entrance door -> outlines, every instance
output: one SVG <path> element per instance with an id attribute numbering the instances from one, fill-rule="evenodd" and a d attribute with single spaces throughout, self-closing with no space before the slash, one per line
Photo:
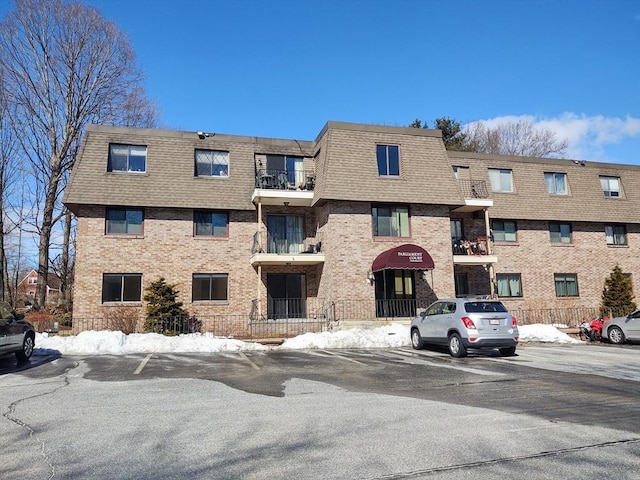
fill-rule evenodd
<path id="1" fill-rule="evenodd" d="M 306 318 L 306 280 L 304 274 L 267 274 L 267 315 L 268 319 Z"/>
<path id="2" fill-rule="evenodd" d="M 416 315 L 415 284 L 415 270 L 396 270 L 388 269 L 374 273 L 375 281 L 376 317 L 412 317 Z"/>

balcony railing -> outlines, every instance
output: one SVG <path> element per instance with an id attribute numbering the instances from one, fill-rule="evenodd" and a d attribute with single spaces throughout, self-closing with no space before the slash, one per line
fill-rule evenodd
<path id="1" fill-rule="evenodd" d="M 263 189 L 298 190 L 304 190 L 313 191 L 315 187 L 315 173 L 311 170 L 277 170 L 261 169 L 257 171 L 256 180 L 256 188 Z"/>
<path id="2" fill-rule="evenodd" d="M 487 255 L 489 254 L 487 237 L 479 237 L 474 239 L 452 239 L 452 249 L 454 255 Z"/>
<path id="3" fill-rule="evenodd" d="M 460 179 L 458 182 L 462 193 L 464 197 L 468 199 L 473 198 L 484 199 L 489 198 L 489 194 L 486 186 L 486 182 L 482 180 L 473 180 Z"/>
<path id="4" fill-rule="evenodd" d="M 309 238 L 302 241 L 292 241 L 285 239 L 276 238 L 269 233 L 264 232 L 256 232 L 253 237 L 252 254 L 260 253 L 264 253 L 286 255 L 311 254 L 320 253 L 322 246 L 322 242 L 318 239 Z"/>

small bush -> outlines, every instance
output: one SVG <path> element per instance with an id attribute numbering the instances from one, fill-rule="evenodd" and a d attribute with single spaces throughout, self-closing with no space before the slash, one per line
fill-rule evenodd
<path id="1" fill-rule="evenodd" d="M 104 318 L 106 322 L 106 326 L 109 330 L 120 331 L 126 334 L 136 333 L 137 329 L 137 326 L 139 318 L 139 309 L 135 307 L 120 306 L 111 308 L 105 313 Z"/>

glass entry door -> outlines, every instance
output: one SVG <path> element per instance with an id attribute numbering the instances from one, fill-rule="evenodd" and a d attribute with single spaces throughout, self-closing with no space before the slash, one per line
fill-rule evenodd
<path id="1" fill-rule="evenodd" d="M 306 280 L 304 274 L 267 274 L 267 315 L 268 319 L 306 318 Z"/>
<path id="2" fill-rule="evenodd" d="M 374 273 L 375 283 L 376 313 L 376 317 L 412 317 L 416 315 L 415 284 L 415 270 L 398 270 L 388 269 Z"/>

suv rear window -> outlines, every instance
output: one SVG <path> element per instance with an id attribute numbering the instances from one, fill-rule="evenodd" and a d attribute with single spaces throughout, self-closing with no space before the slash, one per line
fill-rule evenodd
<path id="1" fill-rule="evenodd" d="M 480 302 L 469 302 L 465 303 L 465 309 L 467 313 L 497 312 L 508 312 L 504 305 L 500 302 L 488 302 L 482 301 Z"/>

